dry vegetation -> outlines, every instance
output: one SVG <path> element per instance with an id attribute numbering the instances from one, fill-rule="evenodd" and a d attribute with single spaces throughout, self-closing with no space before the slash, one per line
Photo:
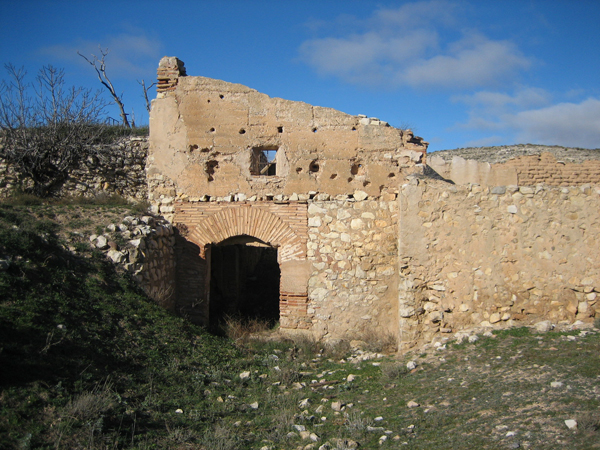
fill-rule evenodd
<path id="1" fill-rule="evenodd" d="M 554 448 L 587 449 L 600 447 L 600 357 L 600 336 L 596 329 L 536 334 L 525 328 L 504 331 L 460 344 L 449 342 L 440 350 L 432 347 L 398 358 L 380 353 L 391 345 L 385 336 L 373 340 L 368 332 L 328 346 L 306 337 L 282 338 L 277 331 L 266 330 L 258 323 L 228 322 L 229 338 L 217 338 L 153 305 L 138 289 L 89 248 L 66 241 L 80 238 L 117 214 L 130 213 L 126 206 L 53 205 L 0 206 L 0 258 L 10 263 L 0 273 L 0 448 L 13 449 L 316 449 L 372 448 L 451 449 Z M 577 420 L 577 429 L 568 429 L 564 420 Z M 406 367 L 410 360 L 417 365 L 413 370 Z"/>

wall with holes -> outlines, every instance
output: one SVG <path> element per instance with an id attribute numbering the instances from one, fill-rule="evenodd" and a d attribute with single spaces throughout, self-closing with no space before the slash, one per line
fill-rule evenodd
<path id="1" fill-rule="evenodd" d="M 409 130 L 397 129 L 378 119 L 346 114 L 332 109 L 270 97 L 246 86 L 198 76 L 186 76 L 182 61 L 175 58 L 162 58 L 158 73 L 159 81 L 157 98 L 153 101 L 150 119 L 150 148 L 148 162 L 149 197 L 157 203 L 161 198 L 214 201 L 255 199 L 260 201 L 308 199 L 309 193 L 351 194 L 357 189 L 376 197 L 397 189 L 404 176 L 424 164 L 427 144 Z"/>
<path id="2" fill-rule="evenodd" d="M 270 97 L 245 86 L 207 78 L 187 76 L 183 61 L 167 57 L 161 60 L 158 71 L 158 94 L 152 105 L 150 120 L 150 145 L 147 168 L 149 195 L 155 211 L 170 219 L 178 230 L 177 257 L 177 294 L 179 311 L 202 323 L 210 322 L 210 252 L 213 247 L 235 236 L 249 236 L 277 249 L 280 271 L 280 324 L 283 329 L 309 330 L 319 337 L 340 337 L 375 329 L 396 333 L 397 283 L 395 276 L 397 229 L 395 212 L 397 191 L 408 175 L 424 171 L 427 143 L 408 130 L 397 129 L 378 119 L 351 115 L 331 109 Z"/>

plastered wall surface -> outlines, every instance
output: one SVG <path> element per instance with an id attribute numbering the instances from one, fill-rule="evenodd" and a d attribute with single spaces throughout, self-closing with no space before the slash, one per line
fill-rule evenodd
<path id="1" fill-rule="evenodd" d="M 600 188 L 588 185 L 558 188 L 544 185 L 532 186 L 504 186 L 489 188 L 476 185 L 454 186 L 446 182 L 415 180 L 403 187 L 399 196 L 399 335 L 404 349 L 437 336 L 475 327 L 502 327 L 528 325 L 547 319 L 553 322 L 580 320 L 590 322 L 595 315 L 597 296 L 600 291 L 600 257 L 596 247 L 600 236 Z"/>
<path id="2" fill-rule="evenodd" d="M 548 152 L 543 152 L 539 154 L 517 156 L 504 162 L 492 163 L 480 160 L 462 158 L 461 156 L 454 156 L 450 159 L 432 154 L 428 159 L 428 165 L 443 178 L 462 185 L 470 183 L 479 184 L 485 186 L 504 186 L 508 185 L 531 186 L 539 184 L 545 184 L 551 186 L 578 186 L 593 183 L 597 183 L 600 178 L 600 160 L 587 159 L 570 161 L 566 158 L 560 159 Z M 578 154 L 574 151 L 570 159 L 575 159 Z M 600 152 L 596 157 L 600 158 Z M 495 158 L 491 154 L 490 159 Z"/>
<path id="3" fill-rule="evenodd" d="M 390 190 L 394 191 L 407 173 L 411 173 L 417 165 L 424 165 L 427 143 L 410 132 L 397 129 L 378 119 L 350 115 L 331 109 L 270 97 L 245 86 L 202 77 L 182 76 L 182 62 L 174 58 L 162 58 L 159 68 L 159 79 L 166 77 L 170 80 L 167 88 L 159 88 L 158 96 L 153 102 L 150 118 L 150 150 L 147 168 L 151 200 L 162 196 L 190 200 L 206 199 L 223 200 L 227 197 L 241 196 L 258 200 L 288 199 L 295 200 L 312 192 L 326 193 L 330 195 L 347 194 L 359 189 L 371 196 L 378 196 Z M 264 151 L 273 153 L 273 174 L 261 173 L 255 164 L 256 155 Z"/>

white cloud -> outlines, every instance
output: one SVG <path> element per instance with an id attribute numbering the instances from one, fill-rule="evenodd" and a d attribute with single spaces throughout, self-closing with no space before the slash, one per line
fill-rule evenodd
<path id="1" fill-rule="evenodd" d="M 579 102 L 552 102 L 552 96 L 542 89 L 524 88 L 512 94 L 485 91 L 479 92 L 471 96 L 454 97 L 455 101 L 463 102 L 470 108 L 468 121 L 454 127 L 472 130 L 483 134 L 494 133 L 494 137 L 484 137 L 475 141 L 479 146 L 483 142 L 492 141 L 496 143 L 508 142 L 545 144 L 589 148 L 600 148 L 600 99 L 588 98 Z M 570 93 L 565 93 L 562 97 L 568 97 Z"/>
<path id="2" fill-rule="evenodd" d="M 50 46 L 40 49 L 40 53 L 65 61 L 82 65 L 88 64 L 76 53 L 79 52 L 91 59 L 93 54 L 101 58 L 100 47 L 104 50 L 108 49 L 109 53 L 106 57 L 106 65 L 109 76 L 130 78 L 135 77 L 145 77 L 152 76 L 161 54 L 162 44 L 156 39 L 150 38 L 142 33 L 124 33 L 118 35 L 105 37 L 101 42 L 96 42 L 80 40 L 71 44 Z"/>
<path id="3" fill-rule="evenodd" d="M 460 29 L 461 19 L 457 12 L 458 8 L 455 4 L 445 1 L 424 1 L 406 4 L 396 9 L 380 9 L 358 26 L 359 32 L 349 33 L 341 37 L 325 37 L 306 41 L 299 49 L 301 58 L 320 73 L 338 76 L 350 82 L 360 84 L 388 84 L 394 86 L 466 88 L 498 85 L 509 80 L 521 70 L 529 67 L 531 63 L 512 42 L 505 40 L 493 40 L 476 31 Z"/>
<path id="4" fill-rule="evenodd" d="M 517 135 L 519 142 L 529 142 L 588 148 L 600 148 L 600 99 L 589 98 L 579 103 L 561 103 L 544 108 L 522 111 L 506 119 L 507 124 L 518 130 Z"/>
<path id="5" fill-rule="evenodd" d="M 472 108 L 476 109 L 497 115 L 504 112 L 508 108 L 514 107 L 523 108 L 529 108 L 545 106 L 550 104 L 551 98 L 550 94 L 543 89 L 535 88 L 521 88 L 512 95 L 500 92 L 484 91 L 477 92 L 471 95 L 455 96 L 453 100 L 465 103 Z"/>
<path id="6" fill-rule="evenodd" d="M 498 84 L 519 70 L 529 67 L 529 62 L 509 41 L 492 41 L 482 36 L 478 36 L 475 38 L 469 37 L 453 44 L 445 54 L 439 54 L 428 59 L 423 59 L 398 72 L 400 81 L 413 86 L 435 86 L 465 88 Z"/>

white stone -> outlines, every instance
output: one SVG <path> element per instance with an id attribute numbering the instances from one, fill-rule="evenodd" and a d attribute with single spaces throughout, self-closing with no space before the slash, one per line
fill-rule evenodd
<path id="1" fill-rule="evenodd" d="M 576 430 L 578 425 L 576 420 L 570 419 L 568 419 L 564 421 L 566 426 L 571 430 Z"/>
<path id="2" fill-rule="evenodd" d="M 412 370 L 416 369 L 417 365 L 418 364 L 414 361 L 409 361 L 406 366 L 408 370 Z"/>
<path id="3" fill-rule="evenodd" d="M 311 227 L 320 227 L 322 224 L 321 218 L 316 216 L 314 217 L 310 217 L 308 220 L 308 226 Z"/>
<path id="4" fill-rule="evenodd" d="M 240 373 L 239 377 L 243 380 L 250 378 L 250 373 L 249 371 L 245 371 L 245 372 Z"/>
<path id="5" fill-rule="evenodd" d="M 355 230 L 359 230 L 363 228 L 364 226 L 364 222 L 360 219 L 352 219 L 351 224 L 351 229 Z"/>
<path id="6" fill-rule="evenodd" d="M 344 404 L 340 401 L 335 401 L 337 402 L 332 402 L 331 407 L 333 411 L 337 411 L 338 412 L 342 411 L 344 407 Z"/>
<path id="7" fill-rule="evenodd" d="M 501 318 L 500 314 L 496 313 L 494 313 L 490 315 L 489 322 L 492 324 L 499 322 L 500 322 Z"/>
<path id="8" fill-rule="evenodd" d="M 99 236 L 96 241 L 96 247 L 100 249 L 104 249 L 108 247 L 108 242 L 106 237 L 104 236 Z"/>
<path id="9" fill-rule="evenodd" d="M 408 318 L 413 316 L 415 314 L 415 310 L 414 307 L 405 307 L 403 308 L 399 308 L 399 315 L 404 318 Z"/>
<path id="10" fill-rule="evenodd" d="M 547 332 L 551 330 L 552 329 L 552 325 L 550 321 L 548 320 L 544 320 L 546 321 L 541 321 L 534 324 L 534 328 L 539 332 Z"/>
<path id="11" fill-rule="evenodd" d="M 368 198 L 368 194 L 365 192 L 360 190 L 356 190 L 353 195 L 354 199 L 358 201 L 363 201 L 367 199 Z"/>
<path id="12" fill-rule="evenodd" d="M 416 402 L 411 400 L 411 401 L 408 402 L 407 405 L 408 408 L 412 408 L 419 407 L 420 405 L 420 404 Z"/>
<path id="13" fill-rule="evenodd" d="M 129 243 L 131 245 L 135 248 L 138 248 L 143 250 L 145 247 L 145 242 L 141 239 L 133 239 L 135 240 L 130 240 Z"/>
<path id="14" fill-rule="evenodd" d="M 304 398 L 306 399 L 302 399 L 298 404 L 299 408 L 304 409 L 305 409 L 310 405 L 310 401 L 309 398 Z"/>
<path id="15" fill-rule="evenodd" d="M 107 256 L 115 263 L 120 263 L 123 261 L 124 257 L 123 253 L 120 252 L 116 250 L 110 250 L 108 251 Z"/>
<path id="16" fill-rule="evenodd" d="M 518 210 L 517 206 L 513 205 L 509 205 L 507 208 L 507 211 L 512 214 L 516 214 L 518 211 Z"/>
<path id="17" fill-rule="evenodd" d="M 323 214 L 327 213 L 327 210 L 318 206 L 314 203 L 310 203 L 308 207 L 308 211 L 309 215 L 319 214 Z"/>

